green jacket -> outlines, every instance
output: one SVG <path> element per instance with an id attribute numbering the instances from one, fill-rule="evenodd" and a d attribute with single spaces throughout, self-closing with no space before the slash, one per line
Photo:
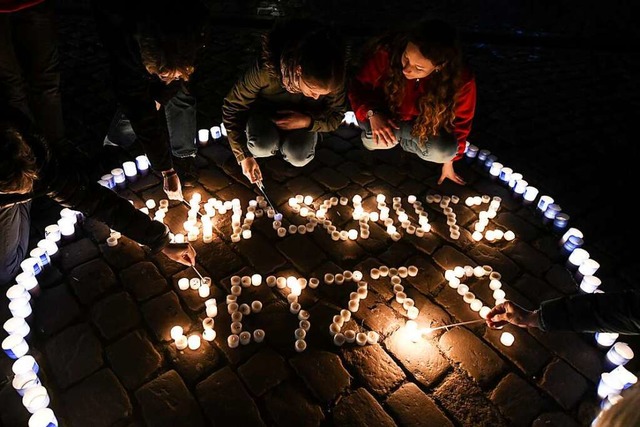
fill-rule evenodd
<path id="1" fill-rule="evenodd" d="M 236 83 L 224 100 L 222 109 L 223 121 L 226 129 L 229 143 L 238 163 L 248 157 L 253 157 L 247 147 L 246 125 L 252 107 L 274 112 L 283 109 L 289 109 L 306 113 L 312 117 L 312 124 L 309 131 L 314 132 L 328 132 L 336 129 L 343 120 L 346 109 L 344 88 L 316 100 L 301 94 L 294 94 L 289 92 L 283 87 L 279 78 L 273 77 L 258 60 Z"/>

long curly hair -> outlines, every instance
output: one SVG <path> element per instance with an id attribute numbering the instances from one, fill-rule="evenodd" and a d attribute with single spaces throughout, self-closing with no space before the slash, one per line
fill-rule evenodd
<path id="1" fill-rule="evenodd" d="M 25 194 L 30 193 L 33 189 L 35 181 L 39 178 L 39 170 L 34 153 L 27 141 L 28 135 L 23 133 L 13 123 L 2 121 L 0 124 L 0 192 Z"/>
<path id="2" fill-rule="evenodd" d="M 262 35 L 262 48 L 261 57 L 264 65 L 272 76 L 280 79 L 282 86 L 290 93 L 300 93 L 300 80 L 303 79 L 307 82 L 332 91 L 336 90 L 344 84 L 345 76 L 345 45 L 342 36 L 334 29 L 308 19 L 278 21 L 269 33 Z M 301 73 L 297 72 L 300 67 Z"/>
<path id="3" fill-rule="evenodd" d="M 390 102 L 391 113 L 395 114 L 402 103 L 406 84 L 410 84 L 403 73 L 402 56 L 409 41 L 419 48 L 421 54 L 439 68 L 431 73 L 428 77 L 430 81 L 425 92 L 417 101 L 420 114 L 414 124 L 412 135 L 418 139 L 420 144 L 423 148 L 429 137 L 437 135 L 440 131 L 453 132 L 454 126 L 456 93 L 459 87 L 462 68 L 462 61 L 457 32 L 450 24 L 440 20 L 431 19 L 422 21 L 410 31 L 388 35 L 382 38 L 377 47 L 385 49 L 389 52 L 391 69 L 389 77 L 384 85 L 384 90 L 387 98 Z"/>

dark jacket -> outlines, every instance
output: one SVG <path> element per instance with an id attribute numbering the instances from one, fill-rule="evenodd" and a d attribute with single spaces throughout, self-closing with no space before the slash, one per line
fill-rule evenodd
<path id="1" fill-rule="evenodd" d="M 619 292 L 585 294 L 581 294 L 563 297 L 543 302 L 540 308 L 540 317 L 542 329 L 549 331 L 602 332 L 614 332 L 622 334 L 640 334 L 640 291 L 634 290 L 628 290 Z"/>
<path id="2" fill-rule="evenodd" d="M 138 242 L 147 245 L 154 252 L 161 250 L 170 242 L 168 227 L 136 209 L 129 201 L 119 196 L 114 192 L 91 180 L 76 167 L 72 162 L 64 161 L 62 157 L 57 157 L 52 149 L 42 138 L 34 137 L 28 140 L 36 157 L 39 168 L 39 178 L 35 183 L 33 191 L 27 194 L 0 194 L 0 208 L 5 207 L 18 203 L 23 203 L 39 196 L 48 196 L 63 206 L 82 212 L 88 216 L 106 223 L 109 227 Z"/>
<path id="3" fill-rule="evenodd" d="M 95 19 L 99 33 L 109 55 L 114 90 L 120 108 L 128 119 L 153 168 L 159 172 L 173 168 L 167 123 L 163 108 L 156 109 L 156 101 L 163 105 L 176 95 L 181 88 L 189 94 L 189 87 L 182 81 L 174 81 L 167 85 L 155 75 L 149 73 L 142 62 L 137 36 L 141 22 L 150 16 L 157 15 L 166 19 L 162 14 L 169 14 L 172 9 L 166 6 L 164 1 L 137 0 L 132 2 L 120 0 L 107 1 L 103 0 L 93 0 Z M 203 24 L 193 22 L 193 31 L 199 31 Z M 183 17 L 175 18 L 183 21 L 189 19 Z"/>
<path id="4" fill-rule="evenodd" d="M 246 127 L 250 108 L 254 107 L 268 109 L 274 113 L 279 109 L 290 109 L 306 113 L 312 117 L 313 123 L 309 131 L 314 132 L 327 132 L 335 130 L 342 122 L 346 109 L 344 88 L 315 100 L 303 95 L 288 92 L 283 86 L 280 78 L 274 76 L 261 61 L 256 61 L 235 84 L 224 100 L 222 109 L 223 117 L 223 122 L 227 131 L 229 143 L 238 163 L 244 159 L 252 156 L 247 147 Z"/>

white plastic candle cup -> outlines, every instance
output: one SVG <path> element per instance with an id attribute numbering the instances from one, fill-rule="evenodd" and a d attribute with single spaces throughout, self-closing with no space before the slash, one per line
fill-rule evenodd
<path id="1" fill-rule="evenodd" d="M 596 273 L 600 266 L 600 264 L 596 261 L 592 259 L 585 259 L 580 265 L 578 269 L 578 272 L 584 276 L 593 275 Z"/>
<path id="2" fill-rule="evenodd" d="M 475 300 L 475 294 L 474 294 L 471 292 L 466 292 L 463 296 L 463 301 L 468 304 L 469 304 Z"/>
<path id="3" fill-rule="evenodd" d="M 49 259 L 53 256 L 58 252 L 58 247 L 56 243 L 54 241 L 46 239 L 43 239 L 38 242 L 37 246 L 45 251 Z"/>
<path id="4" fill-rule="evenodd" d="M 53 411 L 49 408 L 43 408 L 34 412 L 30 417 L 28 423 L 28 427 L 58 427 L 58 421 Z"/>
<path id="5" fill-rule="evenodd" d="M 548 207 L 550 205 L 554 203 L 554 199 L 548 195 L 544 195 L 540 197 L 540 198 L 537 205 L 537 209 L 544 213 Z"/>
<path id="6" fill-rule="evenodd" d="M 32 313 L 32 308 L 28 299 L 21 298 L 9 302 L 9 307 L 10 311 L 13 317 L 28 318 Z"/>
<path id="7" fill-rule="evenodd" d="M 42 267 L 37 258 L 29 257 L 25 259 L 20 263 L 22 270 L 28 274 L 37 275 L 42 271 Z"/>
<path id="8" fill-rule="evenodd" d="M 637 383 L 638 379 L 636 375 L 635 375 L 623 366 L 618 366 L 610 372 L 619 382 L 623 384 L 623 390 Z"/>
<path id="9" fill-rule="evenodd" d="M 47 407 L 50 402 L 50 398 L 45 387 L 40 385 L 29 388 L 25 392 L 22 401 L 27 410 L 32 414 L 39 410 Z"/>
<path id="10" fill-rule="evenodd" d="M 75 224 L 72 219 L 68 218 L 60 218 L 57 223 L 58 225 L 61 236 L 68 238 L 72 237 L 75 233 Z"/>
<path id="11" fill-rule="evenodd" d="M 208 286 L 200 286 L 198 289 L 198 293 L 201 298 L 208 298 L 210 294 L 210 287 Z"/>
<path id="12" fill-rule="evenodd" d="M 559 243 L 560 245 L 564 245 L 572 235 L 582 239 L 584 236 L 582 232 L 578 229 L 574 228 L 569 228 L 563 235 Z"/>
<path id="13" fill-rule="evenodd" d="M 508 186 L 513 189 L 518 181 L 522 179 L 523 177 L 523 175 L 519 173 L 512 173 L 511 177 L 508 182 Z"/>
<path id="14" fill-rule="evenodd" d="M 199 129 L 198 132 L 198 140 L 201 145 L 205 145 L 208 143 L 209 139 L 209 130 L 207 129 Z"/>
<path id="15" fill-rule="evenodd" d="M 175 344 L 177 349 L 179 350 L 183 350 L 187 347 L 188 343 L 188 340 L 186 336 L 182 335 L 175 339 Z"/>
<path id="16" fill-rule="evenodd" d="M 239 336 L 236 334 L 232 334 L 227 337 L 227 343 L 230 349 L 231 348 L 236 348 L 239 346 L 240 342 Z"/>
<path id="17" fill-rule="evenodd" d="M 137 170 L 141 172 L 144 176 L 147 173 L 150 166 L 150 163 L 146 155 L 140 155 L 135 158 L 136 166 Z"/>
<path id="18" fill-rule="evenodd" d="M 500 337 L 500 341 L 504 346 L 508 347 L 512 346 L 515 340 L 515 338 L 512 333 L 507 332 L 503 332 Z"/>
<path id="19" fill-rule="evenodd" d="M 57 242 L 60 241 L 61 237 L 61 233 L 58 225 L 56 224 L 52 224 L 45 227 L 45 238 L 53 242 Z"/>
<path id="20" fill-rule="evenodd" d="M 503 164 L 498 162 L 493 162 L 490 167 L 489 172 L 490 175 L 494 177 L 498 177 L 500 174 L 502 167 L 503 169 Z"/>
<path id="21" fill-rule="evenodd" d="M 599 345 L 603 347 L 609 347 L 613 345 L 620 335 L 617 333 L 595 332 L 595 339 L 598 344 Z"/>
<path id="22" fill-rule="evenodd" d="M 536 187 L 529 185 L 525 188 L 525 189 L 523 197 L 525 201 L 530 203 L 534 201 L 537 197 L 539 193 L 539 191 Z"/>
<path id="23" fill-rule="evenodd" d="M 2 342 L 2 348 L 7 355 L 12 359 L 17 359 L 23 356 L 28 352 L 29 348 L 27 343 L 22 336 L 13 334 L 6 337 Z"/>
<path id="24" fill-rule="evenodd" d="M 33 248 L 30 252 L 30 257 L 31 257 L 37 260 L 40 266 L 43 267 L 49 264 L 50 264 L 50 258 L 49 256 L 44 249 L 40 247 L 35 247 L 37 248 Z"/>
<path id="25" fill-rule="evenodd" d="M 294 345 L 296 352 L 302 352 L 306 350 L 307 346 L 305 340 L 299 339 L 300 340 L 296 340 Z"/>
<path id="26" fill-rule="evenodd" d="M 39 371 L 39 366 L 34 357 L 30 355 L 24 355 L 15 361 L 12 366 L 12 370 L 15 375 L 19 375 L 27 373 L 33 371 L 36 375 Z"/>
<path id="27" fill-rule="evenodd" d="M 201 339 L 199 335 L 197 335 L 193 334 L 188 337 L 187 342 L 188 347 L 192 350 L 196 350 L 200 347 L 201 343 Z"/>
<path id="28" fill-rule="evenodd" d="M 215 339 L 217 334 L 216 333 L 214 329 L 205 329 L 204 331 L 203 329 L 202 337 L 203 339 L 210 342 L 214 340 Z"/>
<path id="29" fill-rule="evenodd" d="M 583 277 L 580 286 L 580 290 L 586 293 L 594 293 L 598 288 L 601 284 L 601 280 L 595 276 L 588 275 Z"/>
<path id="30" fill-rule="evenodd" d="M 549 220 L 554 220 L 556 217 L 561 211 L 561 207 L 559 204 L 555 203 L 550 203 L 552 204 L 549 204 L 544 212 L 544 217 Z"/>
<path id="31" fill-rule="evenodd" d="M 17 276 L 25 275 L 21 281 L 18 281 L 18 284 L 9 287 L 6 293 L 7 298 L 11 301 L 12 300 L 22 298 L 30 299 L 30 295 L 23 284 L 27 282 L 28 279 L 33 278 L 33 275 L 26 275 L 26 273 L 21 273 Z"/>
<path id="32" fill-rule="evenodd" d="M 215 140 L 220 139 L 222 136 L 222 131 L 220 127 L 218 126 L 214 126 L 210 128 L 211 137 Z"/>
<path id="33" fill-rule="evenodd" d="M 126 179 L 123 168 L 115 168 L 111 170 L 111 175 L 113 176 L 114 182 L 117 185 L 121 184 L 120 185 L 124 183 Z"/>
<path id="34" fill-rule="evenodd" d="M 606 359 L 614 365 L 624 365 L 630 361 L 634 356 L 634 352 L 627 343 L 623 342 L 616 342 L 610 349 L 606 354 Z"/>
<path id="35" fill-rule="evenodd" d="M 516 181 L 513 191 L 517 194 L 522 194 L 524 193 L 527 186 L 528 186 L 528 182 L 523 179 L 519 179 L 521 180 Z"/>
<path id="36" fill-rule="evenodd" d="M 190 285 L 189 280 L 188 278 L 180 278 L 178 281 L 178 286 L 180 290 L 185 290 L 189 289 Z"/>
<path id="37" fill-rule="evenodd" d="M 12 381 L 12 386 L 20 396 L 24 396 L 25 392 L 30 388 L 32 388 L 41 385 L 40 379 L 38 377 L 35 371 L 29 370 L 22 373 L 15 375 Z"/>
<path id="38" fill-rule="evenodd" d="M 600 398 L 605 398 L 611 394 L 619 394 L 622 390 L 624 385 L 615 376 L 608 372 L 604 372 L 601 376 L 597 389 L 597 393 Z"/>
<path id="39" fill-rule="evenodd" d="M 201 284 L 201 283 L 200 279 L 196 277 L 197 278 L 191 278 L 190 281 L 190 288 L 196 290 L 200 288 Z"/>
<path id="40" fill-rule="evenodd" d="M 137 167 L 135 162 L 132 161 L 128 161 L 123 163 L 123 169 L 126 177 L 130 179 L 136 177 L 137 175 Z"/>
<path id="41" fill-rule="evenodd" d="M 180 337 L 184 335 L 184 329 L 180 326 L 173 326 L 170 331 L 170 335 L 173 340 L 177 340 Z"/>
<path id="42" fill-rule="evenodd" d="M 9 334 L 20 336 L 24 338 L 28 336 L 30 332 L 30 328 L 28 324 L 23 317 L 12 317 L 3 323 L 3 327 L 5 331 Z"/>
<path id="43" fill-rule="evenodd" d="M 576 268 L 582 264 L 585 260 L 589 259 L 590 255 L 587 251 L 581 248 L 576 248 L 571 253 L 568 258 L 568 262 L 572 267 Z"/>

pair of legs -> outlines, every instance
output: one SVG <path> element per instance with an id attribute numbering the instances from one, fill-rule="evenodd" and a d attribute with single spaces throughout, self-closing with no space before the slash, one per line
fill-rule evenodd
<path id="1" fill-rule="evenodd" d="M 31 119 L 45 138 L 51 142 L 59 141 L 64 135 L 60 90 L 60 74 L 58 68 L 59 59 L 57 45 L 57 35 L 52 1 L 48 0 L 40 4 L 12 13 L 0 13 L 0 97 L 11 107 L 15 108 Z"/>
<path id="2" fill-rule="evenodd" d="M 370 126 L 368 121 L 365 122 L 359 122 L 359 126 L 363 129 L 362 138 L 363 145 L 369 150 L 389 149 L 394 147 L 399 144 L 403 150 L 415 154 L 423 160 L 438 163 L 445 163 L 451 161 L 455 156 L 457 152 L 457 142 L 454 136 L 448 133 L 442 133 L 436 136 L 429 137 L 428 141 L 421 146 L 416 138 L 410 134 L 413 127 L 414 122 L 399 122 L 400 129 L 394 131 L 396 138 L 396 144 L 388 146 L 383 144 L 376 144 L 373 140 Z"/>
<path id="3" fill-rule="evenodd" d="M 197 130 L 196 129 L 196 102 L 194 97 L 181 89 L 180 91 L 163 106 L 166 118 L 172 153 L 176 158 L 182 158 L 195 157 L 197 152 L 196 141 Z M 128 118 L 119 110 L 118 110 L 114 116 L 109 127 L 108 133 L 104 140 L 104 145 L 118 146 L 127 148 L 133 144 L 136 138 L 135 133 Z"/>
<path id="4" fill-rule="evenodd" d="M 302 129 L 287 131 L 280 130 L 266 113 L 254 113 L 249 118 L 246 130 L 248 142 L 248 148 L 252 155 L 257 158 L 264 157 L 270 157 L 280 152 L 284 160 L 296 167 L 301 167 L 306 165 L 314 158 L 318 135 L 316 132 L 312 132 Z"/>
<path id="5" fill-rule="evenodd" d="M 30 208 L 31 202 L 27 202 L 0 209 L 0 243 L 0 287 L 10 282 L 19 273 L 20 267 L 20 263 L 26 258 L 28 249 L 30 226 Z"/>

